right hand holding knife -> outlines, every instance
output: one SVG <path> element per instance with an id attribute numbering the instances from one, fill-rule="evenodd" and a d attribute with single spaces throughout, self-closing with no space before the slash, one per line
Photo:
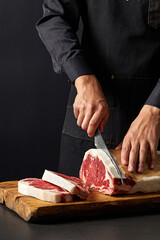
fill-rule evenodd
<path id="1" fill-rule="evenodd" d="M 95 75 L 91 74 L 87 74 L 89 75 L 83 75 L 79 77 L 75 80 L 75 86 L 77 90 L 77 95 L 75 99 L 75 101 L 73 105 L 74 110 L 74 114 L 77 120 L 77 125 L 82 128 L 82 129 L 87 131 L 88 136 L 90 137 L 94 136 L 95 132 L 99 125 L 99 128 L 102 133 L 103 129 L 107 122 L 109 115 L 109 111 L 107 101 L 104 95 L 100 84 Z"/>

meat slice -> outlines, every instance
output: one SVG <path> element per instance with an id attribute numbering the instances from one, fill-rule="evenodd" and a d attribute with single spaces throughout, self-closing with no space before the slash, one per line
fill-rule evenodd
<path id="1" fill-rule="evenodd" d="M 64 189 L 53 184 L 47 182 L 41 179 L 35 178 L 25 178 L 27 179 L 20 180 L 18 183 L 18 192 L 22 194 L 34 197 L 44 201 L 47 201 L 55 203 L 64 202 L 69 202 L 73 201 L 73 195 Z"/>
<path id="2" fill-rule="evenodd" d="M 120 178 L 114 166 L 107 155 L 100 149 L 90 149 L 85 153 L 83 161 L 80 170 L 80 177 L 89 187 L 94 189 L 104 194 L 112 195 L 116 194 L 120 194 L 140 192 L 148 193 L 151 192 L 156 192 L 160 191 L 160 156 L 158 156 L 158 161 L 156 166 L 154 170 L 150 170 L 148 166 L 150 159 L 148 155 L 143 174 L 136 173 L 129 173 L 126 166 L 122 166 L 120 158 L 121 152 L 118 150 L 112 150 L 111 152 L 113 156 L 119 165 L 119 167 L 123 177 L 123 186 L 121 183 Z"/>
<path id="3" fill-rule="evenodd" d="M 76 177 L 72 177 L 59 173 L 58 173 L 51 171 L 45 170 L 45 171 L 42 178 L 44 180 L 54 184 L 65 189 L 71 193 L 75 195 L 76 195 L 82 199 L 86 199 L 88 197 L 89 193 L 89 187 L 80 179 Z"/>

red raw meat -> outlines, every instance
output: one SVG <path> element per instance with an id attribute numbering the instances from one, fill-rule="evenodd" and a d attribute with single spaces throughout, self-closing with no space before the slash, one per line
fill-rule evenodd
<path id="1" fill-rule="evenodd" d="M 53 184 L 47 182 L 41 179 L 35 178 L 25 178 L 27 179 L 20 180 L 18 183 L 18 192 L 22 194 L 34 197 L 40 199 L 44 201 L 55 202 L 53 203 L 62 202 L 69 202 L 73 201 L 73 195 L 64 189 Z"/>
<path id="2" fill-rule="evenodd" d="M 122 194 L 140 192 L 148 193 L 149 192 L 160 192 L 160 158 L 158 158 L 157 164 L 154 170 L 150 170 L 148 167 L 149 159 L 147 160 L 143 174 L 136 173 L 129 173 L 126 166 L 122 166 L 120 159 L 120 151 L 116 150 L 112 150 L 113 155 L 118 164 L 123 177 L 123 186 L 121 183 L 120 178 L 114 166 L 105 152 L 100 149 L 91 149 L 86 152 L 81 166 L 80 173 L 80 177 L 89 187 L 94 189 L 104 194 L 112 195 L 117 194 Z"/>

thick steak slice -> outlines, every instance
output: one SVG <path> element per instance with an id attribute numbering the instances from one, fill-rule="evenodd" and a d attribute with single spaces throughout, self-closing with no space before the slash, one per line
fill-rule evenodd
<path id="1" fill-rule="evenodd" d="M 158 156 L 158 161 L 155 169 L 151 171 L 148 167 L 149 161 L 150 161 L 148 156 L 143 174 L 136 173 L 129 173 L 126 166 L 122 166 L 120 158 L 120 151 L 116 150 L 111 150 L 112 154 L 117 162 L 122 173 L 124 183 L 122 186 L 121 183 L 120 178 L 116 170 L 107 155 L 100 149 L 91 149 L 86 152 L 81 166 L 80 173 L 80 178 L 90 187 L 104 194 L 112 195 L 116 194 L 120 194 L 140 192 L 148 193 L 151 192 L 156 192 L 160 191 L 160 159 Z"/>
<path id="2" fill-rule="evenodd" d="M 47 182 L 41 179 L 35 178 L 25 178 L 27 179 L 20 180 L 18 183 L 18 192 L 22 194 L 34 197 L 44 201 L 47 201 L 55 203 L 62 202 L 69 202 L 73 201 L 73 195 L 64 189 L 61 188 L 53 184 Z"/>
<path id="3" fill-rule="evenodd" d="M 82 199 L 86 199 L 88 197 L 89 193 L 89 187 L 84 183 L 83 183 L 81 179 L 74 177 L 72 177 L 62 174 L 51 171 L 45 170 L 45 171 L 42 178 L 44 180 L 54 184 L 65 189 L 71 193 L 75 195 L 76 195 Z"/>

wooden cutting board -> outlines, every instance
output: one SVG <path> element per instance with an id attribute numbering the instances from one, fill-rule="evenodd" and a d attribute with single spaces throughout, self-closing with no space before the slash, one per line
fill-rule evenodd
<path id="1" fill-rule="evenodd" d="M 123 214 L 128 211 L 134 212 L 135 211 L 143 211 L 156 210 L 156 211 L 160 210 L 160 193 L 142 194 L 127 195 L 111 196 L 104 195 L 96 191 L 92 190 L 87 200 L 78 200 L 74 202 L 66 203 L 51 203 L 42 201 L 35 198 L 26 196 L 19 193 L 17 186 L 18 181 L 0 182 L 0 203 L 5 205 L 9 208 L 17 213 L 21 217 L 26 221 L 33 222 L 48 219 L 58 220 L 60 219 L 64 221 L 72 218 L 87 217 L 102 215 L 110 216 L 118 213 Z"/>

